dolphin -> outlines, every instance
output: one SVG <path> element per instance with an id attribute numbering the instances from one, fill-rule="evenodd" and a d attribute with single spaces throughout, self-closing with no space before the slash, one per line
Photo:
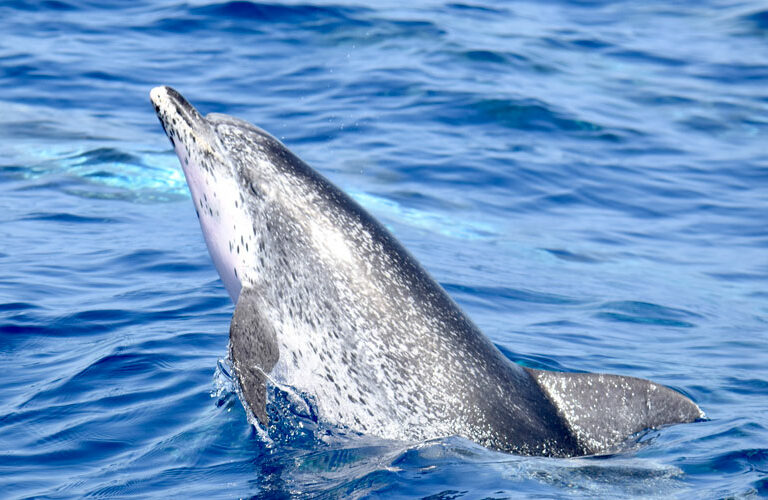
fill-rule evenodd
<path id="1" fill-rule="evenodd" d="M 393 235 L 347 195 L 291 152 L 279 140 L 252 124 L 224 114 L 201 115 L 184 97 L 168 86 L 151 89 L 150 100 L 183 168 L 208 249 L 225 287 L 236 306 L 230 327 L 229 355 L 244 406 L 264 426 L 270 421 L 266 409 L 268 383 L 281 383 L 314 397 L 320 419 L 356 432 L 409 442 L 458 435 L 492 449 L 524 455 L 567 457 L 609 453 L 639 431 L 704 418 L 701 409 L 685 395 L 651 381 L 619 375 L 543 371 L 520 366 L 504 356 Z"/>

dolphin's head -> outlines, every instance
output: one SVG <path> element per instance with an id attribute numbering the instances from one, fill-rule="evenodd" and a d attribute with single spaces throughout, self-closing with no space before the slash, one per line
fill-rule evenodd
<path id="1" fill-rule="evenodd" d="M 292 153 L 277 139 L 258 127 L 228 115 L 212 113 L 204 117 L 173 88 L 157 87 L 151 91 L 150 97 L 159 118 L 179 158 L 185 174 L 209 251 L 225 286 L 235 303 L 243 286 L 264 288 L 267 280 L 284 279 L 285 268 L 290 267 L 295 275 L 297 266 L 306 264 L 306 255 L 319 255 L 336 269 L 341 265 L 356 265 L 352 249 L 367 244 L 369 239 L 354 242 L 350 235 L 364 239 L 365 227 L 375 224 L 356 204 Z"/>
<path id="2" fill-rule="evenodd" d="M 232 299 L 236 301 L 240 291 L 244 271 L 249 268 L 250 263 L 245 261 L 247 254 L 241 247 L 244 232 L 252 233 L 245 208 L 241 202 L 242 197 L 238 172 L 230 160 L 228 153 L 221 143 L 211 122 L 200 114 L 184 97 L 171 87 L 162 86 L 151 89 L 150 98 L 159 119 L 178 156 L 184 172 L 209 251 L 225 286 Z"/>

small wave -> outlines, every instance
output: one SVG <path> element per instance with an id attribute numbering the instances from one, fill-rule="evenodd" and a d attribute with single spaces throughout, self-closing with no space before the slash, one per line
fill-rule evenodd
<path id="1" fill-rule="evenodd" d="M 34 12 L 45 11 L 71 11 L 78 10 L 78 7 L 70 2 L 65 2 L 56 0 L 28 1 L 16 1 L 4 2 L 3 6 L 11 9 Z"/>
<path id="2" fill-rule="evenodd" d="M 499 344 L 495 344 L 505 357 L 511 361 L 526 367 L 537 369 L 556 371 L 569 371 L 556 360 L 552 358 L 542 355 L 520 354 L 513 351 L 505 346 Z"/>
<path id="3" fill-rule="evenodd" d="M 570 45 L 579 49 L 593 51 L 597 50 L 601 50 L 613 47 L 614 45 L 604 40 L 597 39 L 593 38 L 580 38 L 578 39 L 570 40 Z"/>
<path id="4" fill-rule="evenodd" d="M 498 304 L 499 300 L 506 301 L 516 301 L 541 304 L 574 305 L 583 303 L 581 300 L 561 295 L 527 290 L 502 287 L 479 286 L 475 287 L 450 283 L 443 283 L 444 289 L 458 293 L 466 294 L 472 297 L 483 297 L 488 298 L 490 303 Z M 503 309 L 509 305 L 499 304 L 499 308 Z"/>
<path id="5" fill-rule="evenodd" d="M 134 30 L 179 34 L 203 31 L 219 30 L 234 33 L 262 33 L 272 26 L 289 25 L 292 30 L 301 29 L 327 33 L 364 26 L 370 26 L 369 22 L 360 21 L 355 17 L 367 11 L 365 8 L 322 6 L 310 4 L 296 4 L 292 5 L 243 1 L 233 1 L 187 8 L 184 12 L 175 11 L 173 17 L 163 17 L 152 24 L 136 26 Z"/>
<path id="6" fill-rule="evenodd" d="M 689 63 L 685 60 L 662 56 L 647 51 L 637 50 L 624 49 L 620 50 L 615 50 L 607 53 L 612 57 L 619 59 L 624 59 L 642 63 L 646 63 L 671 67 L 678 68 L 685 66 Z"/>
<path id="7" fill-rule="evenodd" d="M 40 308 L 39 306 L 34 304 L 21 302 L 10 302 L 8 303 L 0 303 L 0 312 L 15 311 L 23 311 Z"/>
<path id="8" fill-rule="evenodd" d="M 141 161 L 136 155 L 114 148 L 107 148 L 103 147 L 87 151 L 65 158 L 73 164 L 77 164 L 85 166 L 92 165 L 96 165 L 108 163 L 116 163 L 132 165 L 140 165 Z"/>
<path id="9" fill-rule="evenodd" d="M 564 249 L 548 249 L 544 248 L 543 250 L 560 259 L 565 261 L 581 263 L 587 263 L 592 264 L 601 262 L 601 261 L 588 255 L 577 253 L 572 252 Z"/>
<path id="10" fill-rule="evenodd" d="M 690 464 L 685 468 L 692 472 L 697 469 L 700 473 L 713 474 L 718 476 L 739 477 L 738 486 L 734 485 L 734 490 L 741 489 L 745 498 L 756 496 L 763 497 L 768 491 L 768 481 L 765 476 L 768 469 L 768 449 L 762 448 L 745 448 L 717 454 L 704 463 Z"/>
<path id="11" fill-rule="evenodd" d="M 470 104 L 468 108 L 475 111 L 475 116 L 469 120 L 478 124 L 493 123 L 509 128 L 531 131 L 549 131 L 556 130 L 586 132 L 601 132 L 605 129 L 599 125 L 588 121 L 575 119 L 554 110 L 545 103 L 531 99 L 512 99 L 508 100 L 498 99 L 483 99 Z"/>
<path id="12" fill-rule="evenodd" d="M 480 4 L 464 3 L 454 2 L 456 3 L 448 3 L 446 7 L 460 12 L 464 14 L 468 13 L 473 14 L 492 15 L 490 16 L 503 15 L 509 15 L 509 10 L 499 8 L 496 6 L 484 5 Z"/>
<path id="13" fill-rule="evenodd" d="M 191 8 L 190 13 L 203 15 L 207 18 L 214 17 L 231 18 L 241 20 L 257 20 L 261 22 L 287 22 L 294 23 L 298 22 L 332 18 L 339 19 L 347 19 L 350 14 L 365 10 L 361 8 L 354 9 L 342 7 L 322 6 L 311 4 L 284 4 L 243 1 L 233 1 Z"/>
<path id="14" fill-rule="evenodd" d="M 486 62 L 491 63 L 503 64 L 509 61 L 504 55 L 494 51 L 486 50 L 470 50 L 462 53 L 463 56 L 472 61 Z"/>
<path id="15" fill-rule="evenodd" d="M 633 301 L 617 301 L 603 304 L 600 308 L 605 310 L 597 313 L 596 317 L 612 321 L 632 323 L 640 323 L 654 325 L 685 328 L 691 328 L 696 326 L 695 321 L 703 319 L 700 315 L 689 311 L 662 306 L 657 304 Z"/>
<path id="16" fill-rule="evenodd" d="M 531 98 L 479 98 L 475 95 L 440 92 L 433 91 L 426 94 L 420 101 L 413 104 L 422 112 L 428 110 L 435 120 L 452 125 L 459 123 L 466 125 L 493 125 L 528 132 L 549 132 L 560 131 L 573 133 L 582 138 L 588 138 L 613 142 L 622 142 L 625 137 L 637 135 L 631 130 L 609 129 L 591 121 L 579 119 L 566 112 L 555 109 L 545 102 Z"/>
<path id="17" fill-rule="evenodd" d="M 25 220 L 29 220 L 64 223 L 87 224 L 116 224 L 121 222 L 119 219 L 106 217 L 89 217 L 66 213 L 32 213 L 22 219 Z"/>
<path id="18" fill-rule="evenodd" d="M 197 263 L 190 262 L 189 257 L 180 252 L 162 252 L 150 249 L 142 249 L 110 259 L 101 266 L 105 267 L 119 269 L 130 269 L 134 272 L 138 273 L 157 274 L 167 274 L 170 278 L 177 277 L 182 274 L 201 271 L 210 268 L 210 263 L 206 261 Z"/>
<path id="19" fill-rule="evenodd" d="M 744 395 L 761 395 L 768 394 L 768 381 L 755 378 L 743 378 L 729 377 L 725 380 L 728 391 L 735 394 Z"/>
<path id="20" fill-rule="evenodd" d="M 750 24 L 755 28 L 760 31 L 768 31 L 768 10 L 759 10 L 742 16 L 741 19 L 746 22 Z"/>
<path id="21" fill-rule="evenodd" d="M 529 71 L 537 73 L 552 73 L 558 70 L 553 66 L 547 65 L 540 61 L 515 52 L 489 49 L 471 49 L 473 50 L 445 51 L 436 52 L 435 56 L 446 57 L 447 63 L 456 65 L 456 69 L 465 68 L 468 62 L 475 65 L 479 71 L 483 71 L 489 74 L 497 73 L 501 74 L 512 71 Z"/>

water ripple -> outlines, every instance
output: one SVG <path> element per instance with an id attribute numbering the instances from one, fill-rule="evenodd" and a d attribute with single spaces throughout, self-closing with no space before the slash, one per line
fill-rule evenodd
<path id="1" fill-rule="evenodd" d="M 703 318 L 699 315 L 692 312 L 649 303 L 630 301 L 620 301 L 603 304 L 601 307 L 604 311 L 597 313 L 597 317 L 611 321 L 625 322 L 664 326 L 687 328 L 696 326 L 696 324 L 692 321 Z"/>

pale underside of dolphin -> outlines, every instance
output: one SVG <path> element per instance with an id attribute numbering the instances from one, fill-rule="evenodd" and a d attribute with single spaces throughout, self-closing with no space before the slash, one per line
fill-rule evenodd
<path id="1" fill-rule="evenodd" d="M 387 438 L 414 441 L 457 435 L 494 449 L 527 455 L 574 456 L 611 452 L 638 431 L 703 418 L 701 410 L 683 394 L 646 380 L 616 375 L 543 371 L 524 368 L 508 360 L 388 231 L 353 200 L 289 151 L 279 140 L 247 122 L 219 113 L 204 117 L 175 90 L 159 86 L 151 91 L 152 103 L 182 165 L 210 254 L 227 290 L 236 305 L 230 328 L 229 353 L 245 407 L 266 426 L 266 384 L 273 380 L 315 397 L 320 419 L 359 432 Z"/>

